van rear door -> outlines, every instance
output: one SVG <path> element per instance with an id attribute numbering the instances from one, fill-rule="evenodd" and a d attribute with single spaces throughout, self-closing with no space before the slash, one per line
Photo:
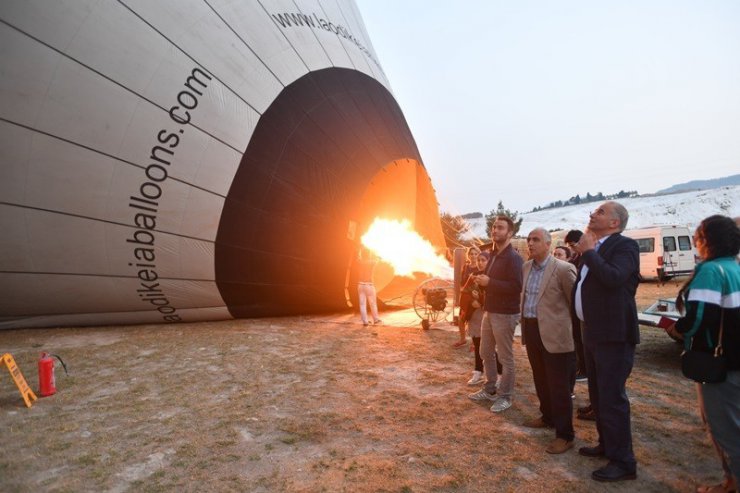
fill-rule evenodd
<path id="1" fill-rule="evenodd" d="M 672 276 L 679 271 L 679 255 L 676 236 L 670 235 L 664 233 L 663 240 L 663 267 L 666 276 Z"/>
<path id="2" fill-rule="evenodd" d="M 691 273 L 695 266 L 695 252 L 687 228 L 680 230 L 676 230 L 669 232 L 663 231 L 663 255 L 664 271 L 666 276 L 671 277 L 678 275 L 686 275 Z"/>
<path id="3" fill-rule="evenodd" d="M 692 271 L 695 266 L 695 258 L 693 249 L 691 239 L 688 235 L 680 235 L 677 237 L 678 243 L 678 270 L 683 272 Z"/>

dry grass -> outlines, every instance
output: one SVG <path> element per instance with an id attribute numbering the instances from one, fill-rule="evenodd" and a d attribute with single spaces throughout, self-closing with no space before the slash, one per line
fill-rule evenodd
<path id="1" fill-rule="evenodd" d="M 553 432 L 523 428 L 521 422 L 536 415 L 537 405 L 525 353 L 516 340 L 517 394 L 514 407 L 500 416 L 466 399 L 472 354 L 450 348 L 456 333 L 442 330 L 420 331 L 412 319 L 413 327 L 388 326 L 363 329 L 353 317 L 325 317 L 245 320 L 184 325 L 0 331 L 0 350 L 13 353 L 32 386 L 36 388 L 36 360 L 41 349 L 61 354 L 70 367 L 70 377 L 57 373 L 58 393 L 27 409 L 7 377 L 0 377 L 0 426 L 3 436 L 0 458 L 0 491 L 286 491 L 491 492 L 526 488 L 527 492 L 578 491 L 692 491 L 696 483 L 719 480 L 719 467 L 697 418 L 693 386 L 681 377 L 677 368 L 679 347 L 656 329 L 645 329 L 629 386 L 639 478 L 627 484 L 601 486 L 588 478 L 601 461 L 580 457 L 574 451 L 555 457 L 543 452 Z M 639 303 L 644 307 L 659 294 L 674 294 L 677 286 L 641 285 Z M 592 422 L 575 421 L 578 444 L 591 443 L 596 437 Z M 577 384 L 577 405 L 587 400 L 585 384 Z"/>

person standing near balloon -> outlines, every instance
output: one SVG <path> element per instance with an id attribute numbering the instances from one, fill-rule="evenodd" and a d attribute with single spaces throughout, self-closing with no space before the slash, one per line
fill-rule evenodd
<path id="1" fill-rule="evenodd" d="M 360 312 L 363 326 L 368 326 L 367 304 L 369 303 L 372 316 L 373 316 L 373 323 L 377 325 L 382 323 L 378 314 L 376 290 L 373 281 L 373 275 L 375 267 L 377 263 L 377 257 L 367 248 L 361 247 L 358 253 L 358 265 L 359 269 L 358 276 L 358 291 Z"/>
<path id="2" fill-rule="evenodd" d="M 476 385 L 484 382 L 483 372 L 483 362 L 480 355 L 481 327 L 484 310 L 485 294 L 485 289 L 477 284 L 476 280 L 478 275 L 484 274 L 488 258 L 488 253 L 480 253 L 476 258 L 477 268 L 470 272 L 462 289 L 460 315 L 460 323 L 464 329 L 467 325 L 467 330 L 472 340 L 471 350 L 474 352 L 474 368 L 472 376 L 467 383 L 469 385 Z"/>
<path id="3" fill-rule="evenodd" d="M 582 263 L 579 271 L 573 298 L 574 309 L 582 324 L 590 400 L 596 413 L 598 443 L 591 447 L 581 447 L 578 454 L 589 457 L 606 457 L 609 463 L 591 473 L 592 479 L 608 482 L 637 479 L 637 462 L 633 451 L 629 400 L 626 393 L 626 382 L 632 370 L 636 346 L 640 339 L 635 295 L 639 281 L 639 248 L 636 241 L 620 234 L 626 227 L 629 215 L 625 207 L 616 202 L 607 201 L 591 213 L 588 228 L 575 246 L 575 250 L 581 254 Z"/>
<path id="4" fill-rule="evenodd" d="M 721 343 L 723 355 L 727 363 L 727 375 L 725 381 L 714 383 L 696 383 L 701 418 L 708 426 L 709 434 L 720 458 L 725 477 L 722 485 L 700 486 L 696 491 L 721 493 L 737 491 L 740 477 L 740 269 L 736 257 L 740 251 L 740 230 L 733 219 L 718 214 L 704 219 L 696 230 L 694 239 L 698 254 L 704 260 L 696 266 L 692 276 L 679 292 L 676 304 L 681 312 L 685 307 L 685 316 L 666 329 L 667 333 L 686 339 L 685 348 L 710 353 Z"/>
<path id="5" fill-rule="evenodd" d="M 478 266 L 478 259 L 480 254 L 480 250 L 477 246 L 472 246 L 468 249 L 467 256 L 468 258 L 466 264 L 462 267 L 461 281 L 462 279 L 461 285 L 465 286 L 471 274 L 479 269 Z M 458 320 L 459 336 L 459 340 L 454 343 L 452 347 L 459 348 L 467 343 L 465 323 L 466 322 L 461 315 Z M 460 305 L 462 309 L 462 296 L 461 294 Z"/>
<path id="6" fill-rule="evenodd" d="M 575 381 L 587 381 L 584 351 L 582 339 L 582 333 L 580 321 L 574 314 L 572 317 L 573 327 L 573 335 L 576 351 L 576 368 Z M 573 246 L 579 241 L 583 233 L 578 229 L 568 231 L 564 240 L 567 246 L 562 248 L 569 248 L 569 255 L 567 260 L 579 270 L 581 262 L 579 253 L 573 250 Z"/>
<path id="7" fill-rule="evenodd" d="M 526 348 L 531 367 L 537 396 L 540 402 L 540 417 L 526 422 L 525 426 L 535 428 L 555 427 L 556 437 L 545 450 L 548 454 L 562 454 L 573 447 L 574 433 L 572 414 L 571 379 L 575 371 L 575 351 L 572 334 L 570 306 L 576 274 L 576 268 L 566 261 L 557 259 L 549 253 L 552 235 L 543 228 L 536 228 L 528 234 L 527 243 L 531 259 L 524 264 L 523 272 L 524 286 L 521 309 L 522 343 Z"/>
<path id="8" fill-rule="evenodd" d="M 568 262 L 571 256 L 571 253 L 569 248 L 565 246 L 557 246 L 552 253 L 553 257 L 563 261 Z"/>
<path id="9" fill-rule="evenodd" d="M 486 267 L 485 274 L 477 275 L 476 282 L 486 288 L 485 307 L 481 329 L 481 342 L 480 351 L 484 364 L 484 370 L 486 379 L 484 387 L 479 391 L 468 396 L 471 400 L 478 401 L 490 400 L 494 402 L 489 410 L 496 413 L 504 411 L 512 406 L 515 380 L 515 362 L 513 350 L 513 343 L 515 328 L 519 320 L 520 308 L 520 296 L 522 289 L 522 273 L 523 259 L 514 249 L 511 243 L 514 232 L 514 222 L 507 216 L 497 216 L 491 227 L 491 235 L 494 245 L 491 258 Z M 497 372 L 496 363 L 500 359 L 503 368 L 500 383 L 497 388 Z"/>

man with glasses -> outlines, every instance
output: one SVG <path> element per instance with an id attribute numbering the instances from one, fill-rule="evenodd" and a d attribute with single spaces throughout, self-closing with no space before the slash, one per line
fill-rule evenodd
<path id="1" fill-rule="evenodd" d="M 568 262 L 558 260 L 550 254 L 551 236 L 544 228 L 536 228 L 528 234 L 527 242 L 530 258 L 523 267 L 524 291 L 522 298 L 522 343 L 526 348 L 531 367 L 537 396 L 540 402 L 541 417 L 526 422 L 525 426 L 536 428 L 554 427 L 556 437 L 544 450 L 551 454 L 562 454 L 573 447 L 574 433 L 572 414 L 571 380 L 575 370 L 575 357 L 571 326 L 570 308 L 576 273 L 575 267 Z"/>
<path id="2" fill-rule="evenodd" d="M 579 271 L 573 298 L 574 309 L 582 324 L 590 401 L 595 411 L 599 440 L 596 446 L 579 448 L 579 454 L 588 457 L 606 457 L 610 462 L 592 473 L 592 479 L 599 481 L 622 481 L 636 478 L 636 462 L 632 445 L 630 406 L 625 387 L 634 362 L 635 346 L 640 340 L 635 295 L 639 279 L 639 246 L 634 240 L 621 235 L 627 224 L 628 212 L 620 203 L 608 201 L 591 213 L 588 228 L 574 248 L 582 255 L 582 264 Z"/>

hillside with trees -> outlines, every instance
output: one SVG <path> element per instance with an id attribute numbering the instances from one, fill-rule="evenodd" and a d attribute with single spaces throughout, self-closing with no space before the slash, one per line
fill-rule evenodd
<path id="1" fill-rule="evenodd" d="M 583 198 L 578 194 L 566 200 L 560 200 L 546 204 L 548 205 L 533 208 L 531 212 L 536 212 L 544 210 L 582 204 L 592 202 L 602 202 L 606 200 L 614 200 L 637 197 L 639 196 L 638 191 L 626 191 L 620 190 L 617 194 L 604 195 L 601 191 L 595 194 L 587 193 Z"/>

